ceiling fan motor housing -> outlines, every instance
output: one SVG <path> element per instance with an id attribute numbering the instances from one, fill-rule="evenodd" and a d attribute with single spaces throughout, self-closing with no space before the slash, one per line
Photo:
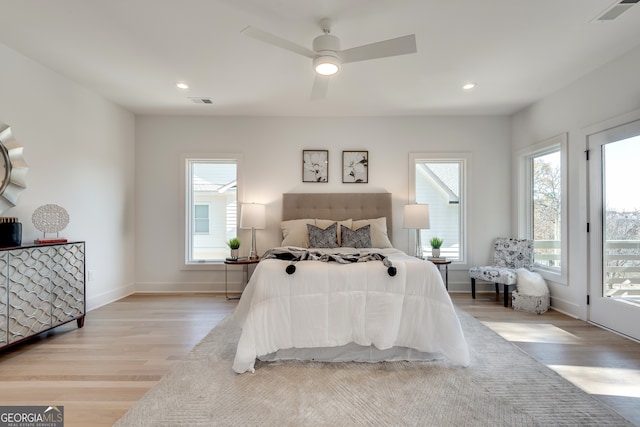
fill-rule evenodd
<path id="1" fill-rule="evenodd" d="M 338 57 L 337 51 L 340 51 L 340 42 L 338 38 L 334 36 L 330 35 L 323 35 L 316 37 L 313 41 L 313 50 L 319 55 L 329 55 Z"/>

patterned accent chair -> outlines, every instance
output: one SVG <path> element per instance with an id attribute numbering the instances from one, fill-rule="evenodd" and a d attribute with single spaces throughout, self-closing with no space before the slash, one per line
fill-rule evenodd
<path id="1" fill-rule="evenodd" d="M 472 294 L 473 299 L 475 299 L 475 284 L 476 279 L 487 281 L 495 283 L 496 294 L 499 294 L 499 285 L 502 284 L 504 292 L 504 306 L 508 308 L 508 296 L 511 287 L 516 286 L 517 282 L 517 274 L 515 270 L 519 268 L 525 268 L 532 271 L 533 265 L 533 240 L 523 239 L 497 238 L 494 243 L 494 261 L 492 266 L 475 266 L 470 268 L 469 273 L 471 278 Z"/>

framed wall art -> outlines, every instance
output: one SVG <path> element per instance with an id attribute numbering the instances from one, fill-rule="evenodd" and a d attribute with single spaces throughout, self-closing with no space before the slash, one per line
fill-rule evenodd
<path id="1" fill-rule="evenodd" d="M 368 183 L 368 151 L 343 151 L 342 162 L 342 183 Z"/>
<path id="2" fill-rule="evenodd" d="M 302 182 L 309 182 L 324 183 L 328 182 L 328 150 L 303 150 L 303 155 Z"/>

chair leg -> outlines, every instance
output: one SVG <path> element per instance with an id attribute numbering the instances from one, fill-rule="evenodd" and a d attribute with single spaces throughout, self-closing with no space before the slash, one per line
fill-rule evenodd
<path id="1" fill-rule="evenodd" d="M 508 302 L 509 300 L 508 296 L 510 291 L 510 287 L 516 285 L 511 285 L 505 284 L 504 287 L 504 307 L 508 307 L 509 306 Z"/>
<path id="2" fill-rule="evenodd" d="M 471 278 L 472 296 L 473 299 L 477 298 L 476 297 L 476 286 L 475 279 L 473 278 Z"/>
<path id="3" fill-rule="evenodd" d="M 499 293 L 499 284 L 497 283 L 495 283 L 495 289 L 497 296 Z"/>

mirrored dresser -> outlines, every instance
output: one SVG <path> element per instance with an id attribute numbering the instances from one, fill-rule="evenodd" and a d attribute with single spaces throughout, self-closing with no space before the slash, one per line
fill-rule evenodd
<path id="1" fill-rule="evenodd" d="M 0 249 L 0 349 L 17 344 L 33 336 L 74 320 L 80 328 L 83 327 L 86 307 L 85 288 L 85 242 L 66 242 L 62 243 L 29 245 L 17 247 Z"/>

